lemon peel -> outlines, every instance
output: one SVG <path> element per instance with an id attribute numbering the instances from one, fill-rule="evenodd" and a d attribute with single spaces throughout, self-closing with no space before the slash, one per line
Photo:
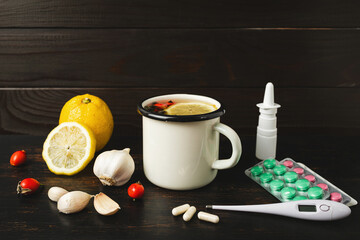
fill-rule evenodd
<path id="1" fill-rule="evenodd" d="M 110 109 L 106 103 L 100 98 L 96 96 L 88 94 L 78 95 L 72 98 L 65 103 L 61 111 L 59 119 L 59 124 L 66 122 L 77 122 L 85 125 L 89 127 L 92 131 L 95 136 L 96 140 L 96 151 L 101 150 L 107 144 L 111 137 L 113 131 L 114 125 L 113 117 Z"/>

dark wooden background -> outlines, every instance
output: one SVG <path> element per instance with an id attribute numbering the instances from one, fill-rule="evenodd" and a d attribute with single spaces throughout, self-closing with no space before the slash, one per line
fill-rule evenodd
<path id="1" fill-rule="evenodd" d="M 359 1 L 258 1 L 224 0 L 212 1 L 118 0 L 96 1 L 62 1 L 48 0 L 26 1 L 8 1 L 0 0 L 0 134 L 19 134 L 46 135 L 57 123 L 59 112 L 63 104 L 76 94 L 91 93 L 103 98 L 108 104 L 113 112 L 115 120 L 115 135 L 141 135 L 141 120 L 136 111 L 136 105 L 141 99 L 158 94 L 183 92 L 207 95 L 218 99 L 226 106 L 227 112 L 222 121 L 236 129 L 240 135 L 254 135 L 256 131 L 258 108 L 254 105 L 262 100 L 265 84 L 271 80 L 275 86 L 276 101 L 282 105 L 278 115 L 279 134 L 331 134 L 360 135 L 360 32 Z"/>
<path id="2" fill-rule="evenodd" d="M 354 206 L 352 216 L 340 222 L 316 223 L 265 215 L 221 213 L 222 224 L 214 225 L 201 223 L 197 219 L 186 225 L 180 218 L 172 218 L 168 209 L 189 200 L 203 208 L 210 200 L 230 204 L 251 204 L 276 202 L 275 198 L 247 179 L 242 171 L 257 162 L 254 158 L 256 128 L 259 114 L 256 104 L 262 101 L 265 84 L 270 81 L 274 83 L 276 102 L 282 105 L 278 112 L 279 157 L 290 157 L 303 162 L 359 200 L 358 179 L 359 165 L 357 148 L 360 132 L 360 2 L 356 0 L 298 1 L 270 0 L 179 0 L 175 1 L 157 0 L 26 0 L 0 0 L 0 175 L 3 195 L 0 199 L 0 232 L 7 234 L 7 239 L 45 239 L 77 236 L 81 239 L 97 236 L 104 239 L 112 236 L 115 231 L 118 238 L 131 239 L 152 237 L 165 239 L 234 238 L 252 239 L 279 238 L 304 239 L 301 235 L 292 235 L 303 228 L 305 236 L 350 239 L 359 238 L 358 209 Z M 169 93 L 192 93 L 206 95 L 217 99 L 225 105 L 226 112 L 221 121 L 235 129 L 243 141 L 244 153 L 241 162 L 233 169 L 220 172 L 215 182 L 197 191 L 177 192 L 161 189 L 149 183 L 142 172 L 141 119 L 135 108 L 139 101 L 147 97 Z M 41 158 L 42 144 L 47 134 L 57 125 L 60 111 L 65 102 L 75 95 L 91 93 L 104 99 L 112 110 L 115 122 L 114 134 L 106 149 L 131 146 L 137 169 L 132 180 L 141 179 L 147 187 L 145 199 L 135 205 L 128 199 L 124 188 L 115 189 L 103 188 L 91 172 L 91 166 L 72 178 L 54 175 L 48 171 Z M 123 205 L 123 213 L 110 218 L 101 218 L 91 207 L 75 216 L 60 215 L 46 197 L 46 192 L 50 186 L 59 184 L 72 190 L 103 191 Z M 34 197 L 18 199 L 13 191 L 18 179 L 38 176 L 46 188 Z M 32 162 L 23 168 L 12 168 L 8 163 L 11 153 L 22 148 L 27 149 Z M 219 152 L 226 157 L 230 150 L 226 143 Z M 338 161 L 351 164 L 349 168 L 338 168 Z"/>

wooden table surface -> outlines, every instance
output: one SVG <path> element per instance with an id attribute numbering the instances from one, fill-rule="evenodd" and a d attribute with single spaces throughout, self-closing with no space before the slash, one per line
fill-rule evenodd
<path id="1" fill-rule="evenodd" d="M 103 187 L 92 172 L 93 161 L 80 173 L 71 177 L 55 175 L 49 171 L 41 156 L 43 142 L 46 137 L 21 135 L 0 135 L 0 175 L 1 181 L 0 214 L 1 220 L 0 227 L 1 239 L 133 239 L 284 239 L 288 237 L 292 239 L 310 239 L 324 238 L 359 239 L 360 235 L 359 221 L 360 214 L 358 206 L 351 207 L 353 213 L 345 219 L 332 222 L 318 222 L 301 220 L 279 216 L 253 213 L 210 211 L 220 216 L 220 223 L 214 224 L 200 221 L 195 217 L 189 222 L 184 222 L 181 217 L 173 217 L 170 212 L 173 207 L 186 203 L 196 206 L 198 210 L 205 210 L 206 204 L 253 204 L 276 203 L 277 199 L 264 190 L 245 175 L 244 170 L 258 162 L 254 157 L 255 145 L 255 136 L 241 136 L 244 151 L 239 164 L 232 169 L 219 171 L 215 180 L 207 186 L 200 189 L 189 191 L 173 191 L 160 188 L 152 184 L 145 178 L 142 167 L 142 145 L 139 137 L 124 137 L 114 136 L 104 150 L 129 148 L 136 163 L 136 170 L 129 183 L 122 187 Z M 355 137 L 323 136 L 278 136 L 278 160 L 289 157 L 306 165 L 358 200 L 360 195 L 359 160 L 358 147 L 359 139 Z M 82 212 L 70 215 L 59 213 L 54 202 L 49 201 L 46 191 L 53 186 L 60 186 L 69 190 L 81 190 L 93 194 L 102 191 L 119 203 L 122 209 L 113 216 L 101 216 L 95 211 L 92 200 Z M 41 191 L 31 196 L 20 197 L 15 193 L 17 182 L 28 177 L 36 178 L 44 185 Z M 127 195 L 127 188 L 130 183 L 139 180 L 145 185 L 145 194 L 142 200 L 133 202 Z M 24 149 L 28 152 L 28 164 L 16 168 L 9 165 L 9 158 L 14 151 Z M 220 155 L 226 157 L 230 151 L 230 144 L 222 139 L 221 144 Z"/>

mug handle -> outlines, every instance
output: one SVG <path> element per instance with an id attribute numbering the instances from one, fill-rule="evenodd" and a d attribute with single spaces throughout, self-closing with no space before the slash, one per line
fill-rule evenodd
<path id="1" fill-rule="evenodd" d="M 235 131 L 231 128 L 226 125 L 221 123 L 217 123 L 214 127 L 214 131 L 215 130 L 227 137 L 230 141 L 232 146 L 232 154 L 230 158 L 229 159 L 217 160 L 212 164 L 212 168 L 214 169 L 218 169 L 218 170 L 230 168 L 235 166 L 238 162 L 242 153 L 242 145 L 239 137 Z"/>

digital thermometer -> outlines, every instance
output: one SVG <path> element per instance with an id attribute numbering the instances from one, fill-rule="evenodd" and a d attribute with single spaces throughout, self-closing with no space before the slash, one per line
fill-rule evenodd
<path id="1" fill-rule="evenodd" d="M 252 212 L 271 214 L 279 215 L 296 218 L 309 220 L 324 221 L 329 221 L 341 219 L 346 217 L 350 215 L 351 211 L 349 207 L 341 203 L 333 201 L 327 200 L 301 200 L 299 201 L 292 201 L 280 203 L 271 204 L 249 205 L 207 205 L 206 208 L 221 210 Z"/>

